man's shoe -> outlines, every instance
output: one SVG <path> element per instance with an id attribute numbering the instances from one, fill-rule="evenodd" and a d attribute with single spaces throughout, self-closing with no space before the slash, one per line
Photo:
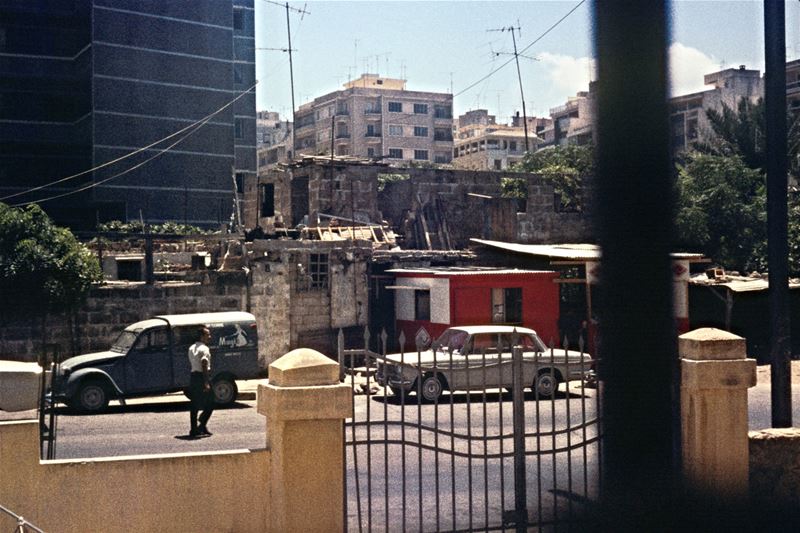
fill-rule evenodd
<path id="1" fill-rule="evenodd" d="M 202 427 L 198 429 L 198 434 L 202 436 L 210 436 L 214 435 L 207 429 L 208 428 Z"/>
<path id="2" fill-rule="evenodd" d="M 198 430 L 191 430 L 188 435 L 191 438 L 196 438 L 202 435 L 202 433 Z"/>

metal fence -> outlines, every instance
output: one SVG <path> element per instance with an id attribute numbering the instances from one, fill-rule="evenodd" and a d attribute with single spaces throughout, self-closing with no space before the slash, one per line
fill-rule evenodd
<path id="1" fill-rule="evenodd" d="M 4 514 L 12 518 L 15 523 L 14 533 L 24 533 L 28 531 L 39 533 L 44 533 L 44 531 L 29 522 L 23 517 L 16 514 L 0 504 L 0 513 Z"/>
<path id="2" fill-rule="evenodd" d="M 369 350 L 370 336 L 365 332 L 365 349 L 345 349 L 339 336 L 339 359 L 344 380 L 352 386 L 355 394 L 352 417 L 345 423 L 345 530 L 350 531 L 526 531 L 530 528 L 567 529 L 591 513 L 599 495 L 601 433 L 597 390 L 593 382 L 593 360 L 581 350 L 572 352 L 561 348 L 522 346 L 518 337 L 510 340 L 498 336 L 496 345 L 474 350 L 436 349 L 386 355 L 386 334 L 380 337 L 381 353 Z M 397 367 L 404 368 L 398 379 Z"/>

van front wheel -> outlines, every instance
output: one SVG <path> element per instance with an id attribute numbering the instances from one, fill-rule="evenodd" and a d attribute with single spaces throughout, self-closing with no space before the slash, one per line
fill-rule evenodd
<path id="1" fill-rule="evenodd" d="M 214 400 L 217 405 L 229 405 L 235 402 L 238 394 L 238 389 L 236 383 L 231 377 L 224 376 L 215 379 L 212 385 Z"/>

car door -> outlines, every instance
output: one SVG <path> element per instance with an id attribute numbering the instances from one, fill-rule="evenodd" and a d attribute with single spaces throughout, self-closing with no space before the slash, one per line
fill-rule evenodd
<path id="1" fill-rule="evenodd" d="M 133 394 L 151 392 L 167 391 L 173 389 L 172 376 L 172 364 L 169 346 L 169 332 L 167 326 L 147 329 L 140 334 L 136 342 L 125 358 L 125 394 Z"/>
<path id="2" fill-rule="evenodd" d="M 498 344 L 499 340 L 497 334 L 487 333 L 479 333 L 473 335 L 464 348 L 465 354 L 460 355 L 464 362 L 458 370 L 453 372 L 455 384 L 453 388 L 464 390 L 481 390 L 492 387 L 496 387 L 499 379 L 498 357 L 499 353 Z"/>

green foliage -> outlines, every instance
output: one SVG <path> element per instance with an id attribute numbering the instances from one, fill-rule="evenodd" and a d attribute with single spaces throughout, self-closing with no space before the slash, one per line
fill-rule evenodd
<path id="1" fill-rule="evenodd" d="M 537 173 L 552 180 L 555 192 L 559 196 L 562 208 L 574 211 L 582 211 L 582 194 L 583 180 L 594 172 L 594 153 L 592 145 L 577 145 L 569 144 L 526 153 L 522 161 L 513 167 L 513 171 Z"/>
<path id="2" fill-rule="evenodd" d="M 706 114 L 714 134 L 712 141 L 696 144 L 694 148 L 700 153 L 687 154 L 683 163 L 678 165 L 678 227 L 681 245 L 701 250 L 708 256 L 727 267 L 742 271 L 767 269 L 765 168 L 766 158 L 765 107 L 762 99 L 752 102 L 744 98 L 739 101 L 736 111 L 724 104 L 720 110 L 708 110 Z M 800 198 L 796 194 L 789 197 L 789 252 L 790 272 L 795 275 L 800 274 Z M 787 115 L 789 176 L 795 179 L 800 178 L 800 116 L 790 111 Z"/>
<path id="3" fill-rule="evenodd" d="M 381 193 L 385 188 L 387 183 L 403 181 L 410 179 L 410 175 L 406 174 L 398 173 L 386 173 L 382 174 L 377 174 L 377 190 Z"/>
<path id="4" fill-rule="evenodd" d="M 163 234 L 190 235 L 213 233 L 194 226 L 185 224 L 181 224 L 173 221 L 168 221 L 161 224 L 147 225 L 148 233 Z M 102 223 L 98 225 L 98 231 L 105 232 L 136 233 L 144 233 L 144 229 L 140 221 L 123 222 L 119 221 L 111 221 L 106 223 Z"/>
<path id="5" fill-rule="evenodd" d="M 510 198 L 527 199 L 527 179 L 516 177 L 502 177 L 500 183 L 502 193 L 501 194 L 502 197 Z"/>
<path id="6" fill-rule="evenodd" d="M 44 316 L 48 314 L 74 310 L 83 300 L 92 283 L 102 280 L 102 272 L 97 259 L 87 248 L 80 243 L 68 229 L 57 227 L 36 204 L 22 209 L 12 208 L 0 202 L 0 294 L 4 295 L 0 303 L 0 313 L 7 316 Z"/>
<path id="7" fill-rule="evenodd" d="M 701 250 L 708 256 L 727 267 L 742 271 L 762 270 L 765 266 L 766 244 L 766 203 L 765 182 L 763 174 L 757 170 L 748 167 L 739 155 L 727 156 L 696 153 L 688 154 L 685 164 L 680 166 L 677 184 L 678 196 L 677 230 L 680 245 L 691 250 Z"/>

